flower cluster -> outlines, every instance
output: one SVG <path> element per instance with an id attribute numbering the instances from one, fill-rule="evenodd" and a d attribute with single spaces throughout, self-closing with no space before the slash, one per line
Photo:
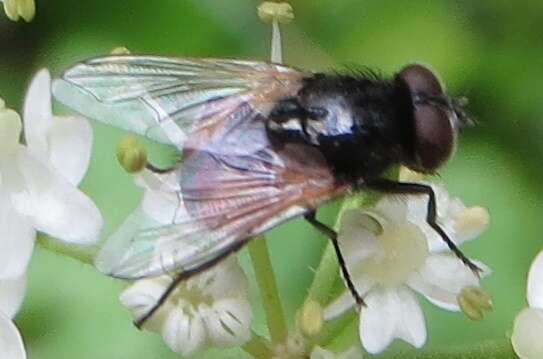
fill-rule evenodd
<path id="1" fill-rule="evenodd" d="M 246 276 L 234 257 L 232 257 L 212 268 L 178 285 L 162 306 L 145 324 L 145 329 L 161 333 L 166 343 L 173 351 L 187 355 L 193 354 L 206 346 L 230 347 L 239 346 L 248 341 L 251 335 L 252 312 L 247 296 L 248 283 Z M 132 216 L 136 216 L 141 220 L 150 220 L 156 223 L 169 223 L 179 209 L 179 199 L 175 191 L 179 187 L 177 177 L 174 173 L 164 174 L 157 174 L 145 169 L 138 177 L 138 183 L 145 188 L 144 200 Z M 122 293 L 120 299 L 123 305 L 131 310 L 136 318 L 143 316 L 155 304 L 173 279 L 165 275 L 160 277 L 138 280 Z M 120 227 L 119 231 L 131 230 Z"/>
<path id="2" fill-rule="evenodd" d="M 9 358 L 24 358 L 24 348 L 19 334 L 11 321 L 23 301 L 26 283 L 26 272 L 32 253 L 37 230 L 68 243 L 87 245 L 95 242 L 98 238 L 102 223 L 101 214 L 93 202 L 77 188 L 88 167 L 92 142 L 92 132 L 87 120 L 77 117 L 56 117 L 51 113 L 50 75 L 46 70 L 42 70 L 34 77 L 27 94 L 24 105 L 24 122 L 15 111 L 5 108 L 4 102 L 0 100 L 0 322 L 2 328 L 2 340 L 7 341 L 1 345 L 10 353 Z M 25 145 L 19 143 L 24 124 Z"/>
<path id="3" fill-rule="evenodd" d="M 436 305 L 447 310 L 460 311 L 459 297 L 463 289 L 479 285 L 479 278 L 457 258 L 446 252 L 447 248 L 441 239 L 426 222 L 427 198 L 416 196 L 403 199 L 385 196 L 374 207 L 347 210 L 343 215 L 339 235 L 339 241 L 356 288 L 365 299 L 367 305 L 360 310 L 360 339 L 367 352 L 380 353 L 397 337 L 418 348 L 424 345 L 427 336 L 424 316 L 413 292 L 418 292 Z M 485 210 L 479 207 L 467 208 L 459 199 L 450 197 L 442 186 L 432 185 L 437 195 L 438 221 L 457 245 L 474 238 L 483 231 L 489 221 Z M 325 309 L 325 319 L 330 320 L 343 313 L 353 306 L 354 302 L 349 292 L 345 292 Z M 481 263 L 477 263 L 485 276 L 490 271 Z"/>

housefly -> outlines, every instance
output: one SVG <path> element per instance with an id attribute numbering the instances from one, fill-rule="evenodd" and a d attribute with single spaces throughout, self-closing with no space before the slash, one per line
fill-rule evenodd
<path id="1" fill-rule="evenodd" d="M 69 68 L 54 84 L 53 92 L 58 100 L 87 116 L 176 147 L 181 154 L 182 162 L 166 171 L 177 176 L 179 205 L 183 210 L 169 224 L 149 225 L 135 223 L 136 230 L 111 237 L 97 259 L 97 266 L 111 276 L 130 280 L 173 273 L 175 279 L 153 308 L 135 323 L 139 326 L 155 312 L 181 281 L 208 268 L 241 248 L 252 238 L 287 220 L 302 216 L 332 240 L 346 283 L 359 305 L 364 304 L 352 282 L 337 241 L 337 232 L 316 219 L 315 212 L 322 203 L 358 190 L 375 190 L 383 193 L 425 195 L 429 197 L 427 221 L 462 261 L 476 273 L 480 270 L 461 253 L 436 221 L 436 200 L 432 188 L 425 184 L 400 182 L 386 179 L 383 174 L 394 165 L 402 165 L 423 173 L 433 173 L 450 158 L 454 151 L 458 130 L 470 122 L 464 111 L 465 101 L 447 96 L 437 76 L 427 67 L 417 64 L 408 65 L 389 78 L 369 71 L 343 74 L 314 73 L 272 63 L 236 60 L 183 58 L 137 55 L 118 55 L 91 59 Z"/>

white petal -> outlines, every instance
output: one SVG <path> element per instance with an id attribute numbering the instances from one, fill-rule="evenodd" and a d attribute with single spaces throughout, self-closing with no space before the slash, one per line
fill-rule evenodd
<path id="1" fill-rule="evenodd" d="M 396 223 L 402 224 L 406 221 L 408 210 L 408 204 L 412 197 L 405 197 L 385 196 L 372 208 L 366 210 L 370 215 L 374 215 L 381 222 L 384 227 L 393 227 L 389 229 L 394 229 Z"/>
<path id="2" fill-rule="evenodd" d="M 397 319 L 396 336 L 402 339 L 417 348 L 421 347 L 425 344 L 427 336 L 424 315 L 415 295 L 411 291 L 404 287 L 400 287 L 397 292 L 398 296 L 398 300 L 395 304 L 399 305 L 399 311 Z"/>
<path id="3" fill-rule="evenodd" d="M 344 254 L 347 264 L 351 266 L 367 258 L 376 252 L 379 247 L 378 241 L 375 234 L 370 231 L 368 227 L 379 224 L 370 216 L 366 212 L 359 209 L 352 209 L 344 212 L 341 219 L 340 229 L 338 235 L 338 240 Z"/>
<path id="4" fill-rule="evenodd" d="M 182 309 L 177 307 L 171 310 L 164 324 L 162 331 L 163 338 L 168 346 L 175 352 L 185 355 L 190 355 L 201 349 L 205 342 L 206 336 L 204 324 L 200 316 L 198 315 L 187 315 Z"/>
<path id="5" fill-rule="evenodd" d="M 323 314 L 325 320 L 330 320 L 334 319 L 348 310 L 352 308 L 355 304 L 354 298 L 349 290 L 346 290 L 339 296 L 330 303 L 324 310 Z M 359 294 L 363 297 L 370 291 L 373 286 L 374 286 L 375 282 L 367 278 L 358 277 L 353 279 L 355 286 Z"/>
<path id="6" fill-rule="evenodd" d="M 99 210 L 91 200 L 59 174 L 22 150 L 18 157 L 18 166 L 24 180 L 25 191 L 12 196 L 13 202 L 17 210 L 31 219 L 34 226 L 37 230 L 42 231 L 56 238 L 69 242 L 80 244 L 89 244 L 98 240 L 99 234 L 103 221 Z"/>
<path id="7" fill-rule="evenodd" d="M 160 297 L 164 292 L 171 281 L 168 277 L 163 276 L 158 278 L 145 279 L 137 281 L 121 293 L 120 298 L 122 305 L 131 311 L 134 318 L 139 318 L 148 312 L 152 306 L 156 304 Z M 159 309 L 145 324 L 145 329 L 153 331 L 160 331 L 171 307 L 168 301 L 159 308 Z"/>
<path id="8" fill-rule="evenodd" d="M 406 288 L 401 287 L 396 289 L 386 289 L 380 288 L 371 292 L 366 299 L 367 307 L 362 308 L 359 331 L 361 341 L 365 349 L 372 354 L 376 354 L 382 352 L 396 337 L 404 340 L 417 348 L 421 347 L 426 342 L 426 331 L 424 319 L 421 309 L 414 295 Z"/>
<path id="9" fill-rule="evenodd" d="M 88 169 L 91 153 L 93 137 L 91 126 L 86 119 L 78 117 L 54 117 L 52 126 L 50 128 L 47 137 L 49 146 L 48 151 L 49 159 L 52 164 L 71 184 L 76 185 L 80 183 Z"/>
<path id="10" fill-rule="evenodd" d="M 47 143 L 47 134 L 53 122 L 52 116 L 51 97 L 51 80 L 50 75 L 47 69 L 41 69 L 34 77 L 27 92 L 24 103 L 23 115 L 26 141 L 28 146 L 39 152 L 46 153 L 48 148 Z"/>
<path id="11" fill-rule="evenodd" d="M 543 311 L 533 308 L 526 308 L 518 314 L 515 320 L 511 340 L 514 350 L 521 359 L 539 359 L 543 358 L 543 342 L 541 338 L 543 331 Z"/>
<path id="12" fill-rule="evenodd" d="M 35 231 L 31 226 L 28 219 L 16 212 L 11 203 L 11 200 L 5 192 L 0 189 L 0 278 L 6 278 L 11 279 L 21 277 L 25 272 L 30 260 L 34 244 L 35 236 Z"/>
<path id="13" fill-rule="evenodd" d="M 16 279 L 10 279 L 0 280 L 0 312 L 9 317 L 12 318 L 16 315 L 24 299 L 25 294 L 26 290 L 26 274 L 21 277 Z"/>
<path id="14" fill-rule="evenodd" d="M 0 312 L 0 355 L 2 358 L 17 359 L 22 359 L 26 358 L 26 354 L 23 342 L 18 330 L 10 319 Z"/>
<path id="15" fill-rule="evenodd" d="M 251 328 L 252 314 L 250 305 L 248 301 L 243 299 L 237 299 L 229 298 L 216 301 L 211 308 L 205 308 L 201 313 L 207 329 L 209 337 L 214 345 L 229 347 L 241 345 L 249 340 L 251 335 Z"/>
<path id="16" fill-rule="evenodd" d="M 447 310 L 459 311 L 459 307 L 457 301 L 457 297 L 461 290 L 468 286 L 479 286 L 479 280 L 470 269 L 465 266 L 459 259 L 451 255 L 441 254 L 433 254 L 427 258 L 425 264 L 418 272 L 414 272 L 408 279 L 409 286 L 424 295 L 430 301 L 436 305 Z M 483 263 L 477 263 L 483 270 L 483 276 L 487 275 L 490 271 Z"/>
<path id="17" fill-rule="evenodd" d="M 1 160 L 4 161 L 6 156 L 12 153 L 22 146 L 19 143 L 22 126 L 20 118 L 16 112 L 10 109 L 3 108 L 4 103 L 0 97 L 0 152 Z"/>
<path id="18" fill-rule="evenodd" d="M 527 296 L 528 302 L 531 307 L 538 308 L 543 310 L 543 250 L 537 256 L 532 263 L 528 276 L 528 281 Z"/>
<path id="19" fill-rule="evenodd" d="M 209 294 L 215 298 L 238 297 L 244 297 L 247 295 L 248 283 L 247 277 L 238 262 L 235 256 L 231 256 L 231 257 L 215 266 L 211 269 L 193 278 L 193 280 L 189 284 L 198 286 L 204 294 Z"/>

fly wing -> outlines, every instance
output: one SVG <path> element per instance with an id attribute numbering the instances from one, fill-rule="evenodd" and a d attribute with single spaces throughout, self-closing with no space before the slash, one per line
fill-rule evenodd
<path id="1" fill-rule="evenodd" d="M 275 102 L 284 97 L 295 95 L 301 86 L 301 79 L 308 75 L 292 68 L 263 62 L 219 59 L 205 59 L 128 55 L 116 55 L 87 60 L 67 70 L 53 85 L 53 93 L 59 101 L 88 117 L 140 134 L 160 142 L 174 145 L 181 149 L 186 139 L 196 133 L 202 133 L 201 138 L 211 136 L 219 124 L 243 103 L 248 104 L 260 114 L 266 116 Z"/>
<path id="2" fill-rule="evenodd" d="M 96 264 L 99 269 L 112 276 L 128 279 L 134 279 L 168 273 L 194 272 L 238 249 L 249 239 L 283 222 L 317 207 L 320 203 L 345 192 L 348 187 L 338 185 L 321 154 L 314 147 L 287 144 L 279 150 L 274 150 L 266 140 L 261 147 L 248 154 L 223 154 L 212 151 L 199 150 L 191 151 L 187 154 L 181 168 L 168 176 L 174 176 L 173 184 L 154 191 L 148 191 L 141 207 L 109 240 L 97 258 Z M 263 118 L 254 112 L 243 120 L 243 126 L 232 130 L 223 139 L 238 138 L 247 126 L 255 133 L 265 130 Z"/>

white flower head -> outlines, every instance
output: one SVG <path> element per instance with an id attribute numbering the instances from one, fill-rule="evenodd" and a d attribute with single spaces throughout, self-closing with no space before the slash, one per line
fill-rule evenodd
<path id="1" fill-rule="evenodd" d="M 74 117 L 67 118 L 52 116 L 51 109 L 50 76 L 47 70 L 42 70 L 34 77 L 27 94 L 24 105 L 24 131 L 26 139 L 26 146 L 19 143 L 23 125 L 17 113 L 4 107 L 4 103 L 0 100 L 0 278 L 20 278 L 26 269 L 32 252 L 36 231 L 42 231 L 56 238 L 75 244 L 89 244 L 97 240 L 102 224 L 101 214 L 90 198 L 77 189 L 77 185 L 86 171 L 89 162 L 92 139 L 91 129 L 85 119 Z"/>
<path id="2" fill-rule="evenodd" d="M 163 305 L 145 324 L 144 328 L 161 333 L 165 341 L 173 351 L 186 355 L 192 354 L 202 349 L 207 345 L 226 347 L 238 346 L 250 339 L 250 328 L 252 317 L 251 307 L 247 298 L 247 280 L 243 271 L 235 259 L 230 258 L 216 266 L 179 284 Z M 121 295 L 120 299 L 123 304 L 132 311 L 135 317 L 139 317 L 145 314 L 158 300 L 172 280 L 168 275 L 155 278 L 140 280 L 124 291 Z"/>
<path id="3" fill-rule="evenodd" d="M 543 251 L 541 251 L 532 263 L 528 276 L 527 298 L 529 307 L 522 310 L 517 316 L 515 320 L 511 341 L 516 354 L 523 359 L 538 359 L 543 357 L 543 343 L 541 340 L 541 333 L 543 333 Z"/>
<path id="4" fill-rule="evenodd" d="M 33 79 L 24 102 L 24 131 L 27 146 L 20 144 L 23 122 L 15 111 L 5 108 L 5 103 L 0 98 L 0 356 L 15 359 L 26 357 L 21 336 L 12 321 L 24 298 L 26 283 L 26 271 L 33 249 L 36 231 L 41 231 L 67 242 L 78 244 L 88 244 L 97 240 L 102 223 L 101 214 L 92 201 L 77 188 L 88 167 L 92 142 L 92 131 L 85 119 L 74 117 L 69 118 L 53 116 L 51 110 L 50 76 L 47 70 L 42 70 Z M 6 12 L 9 6 L 29 6 L 28 2 L 5 1 Z M 17 11 L 25 11 L 19 7 Z"/>
<path id="5" fill-rule="evenodd" d="M 13 21 L 18 21 L 22 17 L 26 22 L 30 22 L 34 18 L 35 14 L 35 5 L 34 0 L 0 0 L 0 2 L 4 2 L 4 10 L 8 18 Z"/>
<path id="6" fill-rule="evenodd" d="M 367 306 L 361 309 L 359 331 L 361 342 L 369 353 L 380 353 L 397 337 L 418 348 L 425 344 L 427 335 L 424 317 L 414 291 L 423 295 L 431 302 L 444 309 L 456 311 L 460 310 L 457 298 L 462 289 L 469 286 L 479 286 L 479 279 L 459 259 L 448 253 L 443 253 L 447 248 L 426 222 L 427 196 L 409 196 L 405 200 L 386 195 L 372 209 L 352 209 L 344 213 L 339 234 L 339 241 L 354 284 L 360 294 L 364 296 Z M 432 186 L 437 193 L 438 221 L 456 244 L 472 239 L 486 227 L 488 216 L 485 211 L 482 219 L 468 221 L 468 215 L 474 209 L 465 207 L 459 199 L 450 197 L 443 188 Z M 345 292 L 325 309 L 325 318 L 330 320 L 353 306 L 354 302 L 349 292 Z M 489 273 L 483 264 L 476 263 L 485 270 L 483 274 Z"/>

